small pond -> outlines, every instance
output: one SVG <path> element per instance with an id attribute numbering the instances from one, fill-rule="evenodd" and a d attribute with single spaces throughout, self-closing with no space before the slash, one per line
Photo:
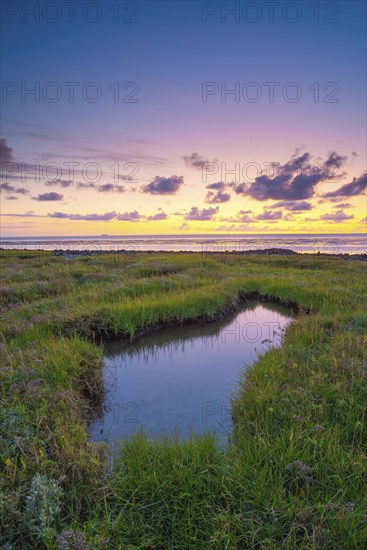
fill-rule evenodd
<path id="1" fill-rule="evenodd" d="M 102 412 L 91 421 L 89 434 L 92 441 L 105 441 L 112 445 L 133 434 L 144 432 L 149 437 L 176 436 L 182 439 L 188 438 L 191 433 L 201 434 L 205 432 L 215 433 L 222 441 L 227 439 L 231 429 L 231 397 L 246 369 L 255 362 L 259 354 L 266 352 L 270 347 L 279 346 L 286 327 L 294 319 L 295 311 L 271 302 L 248 301 L 242 310 L 211 323 L 199 323 L 157 330 L 140 336 L 132 343 L 116 341 L 105 345 L 104 375 L 105 400 Z"/>

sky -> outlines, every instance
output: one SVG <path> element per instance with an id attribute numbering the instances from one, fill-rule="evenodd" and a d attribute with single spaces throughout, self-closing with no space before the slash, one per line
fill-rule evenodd
<path id="1" fill-rule="evenodd" d="M 366 2 L 357 0 L 330 2 L 304 0 L 297 2 L 108 1 L 36 2 L 30 0 L 2 2 L 1 175 L 1 236 L 34 236 L 231 233 L 360 233 L 365 231 L 366 213 Z"/>

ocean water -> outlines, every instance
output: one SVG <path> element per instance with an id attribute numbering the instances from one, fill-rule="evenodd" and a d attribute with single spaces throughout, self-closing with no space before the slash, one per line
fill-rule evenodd
<path id="1" fill-rule="evenodd" d="M 247 235 L 240 234 L 222 235 L 206 234 L 194 235 L 143 235 L 113 236 L 103 235 L 99 236 L 45 237 L 4 238 L 0 240 L 0 248 L 7 249 L 47 250 L 98 251 L 106 250 L 115 251 L 121 251 L 125 250 L 130 252 L 147 251 L 225 252 L 230 251 L 243 252 L 247 250 L 259 250 L 269 248 L 283 248 L 300 253 L 367 254 L 367 234 L 360 234 L 331 234 L 263 235 L 259 234 Z"/>

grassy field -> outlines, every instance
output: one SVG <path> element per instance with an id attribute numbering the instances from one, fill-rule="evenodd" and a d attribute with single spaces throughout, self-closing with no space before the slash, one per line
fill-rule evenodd
<path id="1" fill-rule="evenodd" d="M 2 305 L 0 445 L 0 548 L 101 549 L 208 549 L 361 549 L 367 546 L 366 445 L 367 436 L 366 315 L 366 263 L 328 257 L 296 256 L 257 256 L 221 258 L 196 254 L 138 254 L 118 257 L 111 255 L 68 259 L 48 254 L 10 251 L 1 253 Z M 87 420 L 90 408 L 98 404 L 103 394 L 101 337 L 121 336 L 132 339 L 137 331 L 202 319 L 208 320 L 233 309 L 253 293 L 300 306 L 300 316 L 287 330 L 282 348 L 271 350 L 248 370 L 233 403 L 234 419 L 233 443 L 224 450 L 209 435 L 181 443 L 164 440 L 153 443 L 140 436 L 122 444 L 120 458 L 111 472 L 106 466 L 104 447 L 87 440 Z"/>

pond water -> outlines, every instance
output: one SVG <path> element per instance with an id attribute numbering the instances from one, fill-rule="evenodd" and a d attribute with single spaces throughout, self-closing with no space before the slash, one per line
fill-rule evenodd
<path id="1" fill-rule="evenodd" d="M 188 438 L 192 433 L 201 434 L 205 432 L 215 433 L 221 440 L 227 440 L 231 427 L 231 396 L 247 367 L 254 363 L 259 354 L 266 352 L 269 348 L 280 345 L 284 330 L 294 317 L 294 312 L 288 308 L 269 302 L 248 301 L 242 310 L 211 323 L 199 323 L 158 330 L 141 336 L 132 343 L 117 341 L 105 345 L 104 376 L 105 400 L 102 412 L 90 422 L 90 440 L 105 441 L 112 445 L 133 434 L 144 432 L 150 438 L 165 436 L 174 436 L 180 439 Z"/>

